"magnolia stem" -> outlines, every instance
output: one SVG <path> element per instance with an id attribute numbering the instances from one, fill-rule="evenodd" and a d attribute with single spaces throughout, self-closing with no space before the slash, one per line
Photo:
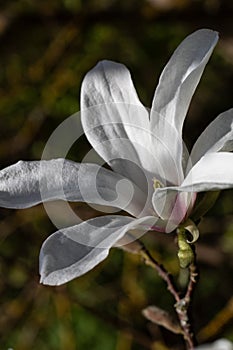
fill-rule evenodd
<path id="1" fill-rule="evenodd" d="M 189 303 L 191 302 L 191 298 L 195 287 L 195 285 L 197 282 L 198 274 L 196 265 L 196 261 L 194 261 L 189 267 L 189 281 L 186 292 L 185 296 L 185 300 Z"/>
<path id="2" fill-rule="evenodd" d="M 183 335 L 187 345 L 187 349 L 194 350 L 194 336 L 192 332 L 188 314 L 190 306 L 192 296 L 196 282 L 197 275 L 195 249 L 193 245 L 191 245 L 187 238 L 186 229 L 191 232 L 195 229 L 197 232 L 197 236 L 198 238 L 199 232 L 195 224 L 191 222 L 191 226 L 192 230 L 188 229 L 185 227 L 179 227 L 177 230 L 178 248 L 179 246 L 178 254 L 179 262 L 181 268 L 189 268 L 189 279 L 185 295 L 179 302 L 175 304 L 176 311 L 179 318 L 181 327 L 183 331 Z"/>
<path id="3" fill-rule="evenodd" d="M 174 306 L 179 320 L 182 331 L 183 337 L 186 343 L 186 350 L 194 350 L 194 335 L 192 331 L 189 316 L 189 310 L 191 302 L 192 296 L 197 279 L 198 274 L 197 273 L 195 254 L 194 249 L 193 252 L 194 257 L 192 262 L 189 267 L 189 280 L 186 291 L 184 297 L 180 297 L 180 294 L 175 285 L 173 281 L 172 275 L 167 271 L 163 265 L 158 263 L 151 255 L 150 253 L 142 243 L 141 248 L 140 252 L 139 252 L 145 263 L 155 269 L 157 272 L 166 283 L 167 284 L 167 288 L 173 296 L 175 298 L 176 302 Z"/>
<path id="4" fill-rule="evenodd" d="M 183 333 L 184 340 L 186 341 L 187 349 L 189 350 L 193 350 L 194 348 L 194 335 L 192 331 L 190 322 L 189 317 L 189 310 L 191 302 L 191 298 L 194 290 L 194 287 L 197 281 L 197 275 L 198 277 L 195 261 L 189 266 L 189 280 L 186 292 L 184 297 L 180 299 L 180 301 L 175 304 L 176 313 L 177 313 Z"/>

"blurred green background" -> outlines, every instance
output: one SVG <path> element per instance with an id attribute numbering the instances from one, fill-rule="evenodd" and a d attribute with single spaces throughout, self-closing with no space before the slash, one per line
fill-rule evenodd
<path id="1" fill-rule="evenodd" d="M 110 59 L 124 63 L 130 69 L 139 95 L 143 103 L 149 107 L 160 72 L 171 54 L 184 37 L 199 28 L 210 28 L 220 32 L 220 41 L 206 69 L 190 108 L 184 131 L 184 138 L 189 148 L 205 126 L 221 112 L 233 107 L 233 5 L 232 1 L 208 0 L 85 0 L 23 0 L 13 1 L 7 0 L 0 3 L 0 159 L 2 168 L 22 159 L 27 160 L 40 159 L 46 141 L 55 128 L 70 115 L 79 110 L 79 93 L 82 80 L 86 72 L 102 59 Z M 151 303 L 171 311 L 173 302 L 164 284 L 150 268 L 144 266 L 138 257 L 118 250 L 112 250 L 108 259 L 86 275 L 63 286 L 54 288 L 39 285 L 38 258 L 40 247 L 45 238 L 55 230 L 42 205 L 26 210 L 17 211 L 1 209 L 0 216 L 0 349 L 29 350 L 52 350 L 75 349 L 107 350 L 182 349 L 182 339 L 143 319 L 140 310 Z M 200 281 L 194 297 L 193 308 L 194 326 L 200 342 L 210 341 L 224 336 L 233 340 L 232 256 L 233 250 L 233 211 L 232 190 L 221 194 L 215 206 L 200 224 L 201 236 L 197 245 L 197 252 L 200 271 Z M 152 253 L 180 280 L 174 236 L 151 233 L 142 239 Z M 84 138 L 70 152 L 71 159 L 79 162 L 90 147 Z M 77 209 L 84 220 L 96 214 L 88 206 L 79 204 Z"/>

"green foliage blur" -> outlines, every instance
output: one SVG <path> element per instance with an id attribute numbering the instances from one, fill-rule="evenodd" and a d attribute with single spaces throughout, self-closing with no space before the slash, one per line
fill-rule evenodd
<path id="1" fill-rule="evenodd" d="M 23 0 L 13 1 L 0 2 L 0 159 L 1 169 L 21 159 L 28 160 L 40 159 L 46 141 L 55 128 L 66 118 L 79 109 L 79 93 L 82 80 L 86 72 L 102 59 L 110 59 L 124 63 L 130 69 L 139 95 L 143 103 L 149 108 L 160 72 L 171 54 L 184 37 L 197 29 L 206 27 L 219 31 L 220 41 L 205 71 L 190 108 L 184 131 L 184 139 L 189 148 L 206 125 L 221 112 L 233 107 L 232 89 L 233 77 L 233 6 L 231 1 L 209 0 L 50 0 Z M 182 339 L 142 318 L 141 310 L 152 304 L 172 311 L 173 301 L 159 277 L 149 267 L 145 267 L 137 256 L 116 249 L 112 250 L 108 259 L 84 276 L 61 287 L 47 287 L 39 284 L 38 267 L 38 256 L 41 244 L 55 230 L 42 205 L 26 210 L 17 211 L 0 209 L 0 349 L 29 350 L 84 350 L 107 350 L 182 349 Z M 233 210 L 232 191 L 225 191 L 220 196 L 216 204 L 200 224 L 201 236 L 196 248 L 201 273 L 193 304 L 194 326 L 200 342 L 210 341 L 224 336 L 233 340 L 232 256 L 233 252 Z M 150 233 L 142 239 L 154 256 L 173 273 L 181 289 L 186 276 L 180 275 L 176 255 L 177 249 L 174 235 Z M 80 162 L 90 146 L 83 137 L 71 150 L 69 157 Z M 75 206 L 85 220 L 96 214 L 87 205 L 81 204 Z"/>

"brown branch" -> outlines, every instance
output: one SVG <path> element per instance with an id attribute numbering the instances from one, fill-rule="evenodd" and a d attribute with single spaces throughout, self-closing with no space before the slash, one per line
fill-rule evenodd
<path id="1" fill-rule="evenodd" d="M 190 303 L 191 302 L 191 298 L 194 291 L 195 286 L 197 282 L 198 274 L 196 264 L 192 263 L 189 267 L 189 280 L 185 296 L 184 299 L 185 297 L 186 302 Z"/>
<path id="2" fill-rule="evenodd" d="M 176 302 L 174 306 L 179 320 L 182 331 L 183 336 L 187 346 L 187 350 L 193 350 L 195 341 L 194 336 L 191 325 L 189 315 L 189 310 L 191 302 L 191 298 L 197 281 L 197 273 L 196 262 L 195 251 L 193 251 L 194 255 L 194 259 L 189 268 L 189 280 L 186 291 L 185 295 L 181 298 L 178 291 L 174 284 L 172 277 L 167 270 L 152 257 L 150 253 L 140 241 L 140 249 L 138 252 L 144 260 L 145 264 L 154 268 L 157 272 L 167 284 L 167 288 L 175 298 Z"/>
<path id="3" fill-rule="evenodd" d="M 191 302 L 193 293 L 197 282 L 198 272 L 197 274 L 196 260 L 195 251 L 194 253 L 194 261 L 190 264 L 189 269 L 189 280 L 186 291 L 185 296 L 178 301 L 175 305 L 176 312 L 180 321 L 180 325 L 181 325 L 183 331 L 183 335 L 187 345 L 187 348 L 191 350 L 194 349 L 195 342 L 194 335 L 190 321 L 189 312 Z"/>

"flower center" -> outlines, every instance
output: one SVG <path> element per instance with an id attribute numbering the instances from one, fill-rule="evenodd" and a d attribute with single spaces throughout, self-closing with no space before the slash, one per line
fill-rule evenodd
<path id="1" fill-rule="evenodd" d="M 165 187 L 163 185 L 158 179 L 154 178 L 153 179 L 153 186 L 155 190 L 158 188 Z"/>

